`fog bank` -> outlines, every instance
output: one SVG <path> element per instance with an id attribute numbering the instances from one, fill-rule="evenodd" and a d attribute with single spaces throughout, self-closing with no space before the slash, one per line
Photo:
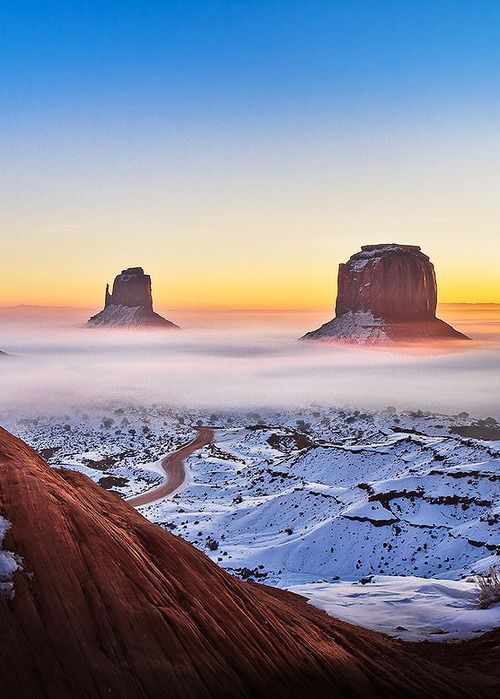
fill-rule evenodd
<path id="1" fill-rule="evenodd" d="M 0 360 L 0 409 L 41 412 L 101 403 L 166 403 L 191 407 L 223 408 L 304 406 L 314 403 L 374 408 L 392 406 L 454 413 L 466 411 L 481 417 L 499 417 L 500 315 L 497 310 L 486 313 L 479 309 L 464 311 L 456 307 L 456 318 L 445 317 L 478 340 L 460 348 L 453 344 L 433 348 L 373 349 L 296 342 L 297 337 L 329 317 L 325 314 L 264 314 L 227 314 L 218 322 L 211 316 L 200 314 L 191 324 L 186 311 L 183 320 L 185 330 L 156 332 L 106 331 L 81 327 L 81 318 L 72 317 L 66 308 L 62 314 L 29 312 L 0 312 L 0 348 L 11 355 Z"/>

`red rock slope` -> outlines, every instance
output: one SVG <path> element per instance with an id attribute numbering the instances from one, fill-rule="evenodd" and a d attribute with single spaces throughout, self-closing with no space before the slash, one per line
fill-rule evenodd
<path id="1" fill-rule="evenodd" d="M 452 672 L 428 658 L 420 658 L 403 644 L 330 618 L 295 595 L 238 581 L 225 573 L 192 546 L 146 521 L 119 497 L 100 488 L 80 473 L 51 469 L 27 445 L 0 429 L 0 515 L 12 522 L 2 546 L 22 557 L 23 569 L 14 574 L 14 598 L 0 597 L 0 695 L 11 698 L 24 697 L 175 697 L 420 697 L 479 696 L 484 690 L 480 674 Z"/>

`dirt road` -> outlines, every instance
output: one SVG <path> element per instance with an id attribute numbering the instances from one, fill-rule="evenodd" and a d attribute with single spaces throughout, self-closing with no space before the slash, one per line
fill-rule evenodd
<path id="1" fill-rule="evenodd" d="M 197 437 L 193 440 L 176 451 L 168 455 L 161 460 L 161 465 L 166 475 L 166 479 L 163 484 L 138 496 L 134 496 L 126 501 L 135 507 L 151 503 L 162 498 L 169 496 L 184 483 L 186 476 L 186 471 L 184 461 L 190 454 L 208 444 L 213 440 L 214 434 L 210 428 L 204 427 L 199 427 Z"/>

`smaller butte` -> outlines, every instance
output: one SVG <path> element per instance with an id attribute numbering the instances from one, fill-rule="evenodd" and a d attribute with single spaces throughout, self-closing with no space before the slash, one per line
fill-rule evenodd
<path id="1" fill-rule="evenodd" d="M 154 312 L 152 298 L 151 279 L 150 275 L 146 275 L 142 267 L 130 267 L 122 271 L 114 280 L 112 294 L 109 290 L 109 284 L 106 285 L 105 300 L 105 306 L 103 310 L 89 319 L 88 324 L 96 327 L 149 328 L 178 329 L 177 325 Z"/>

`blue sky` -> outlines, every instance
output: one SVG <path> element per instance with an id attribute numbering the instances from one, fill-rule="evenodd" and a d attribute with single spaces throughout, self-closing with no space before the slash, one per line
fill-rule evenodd
<path id="1" fill-rule="evenodd" d="M 291 118 L 294 110 L 316 110 L 328 117 L 363 109 L 386 112 L 390 104 L 398 110 L 424 108 L 426 100 L 460 106 L 473 96 L 490 104 L 498 100 L 500 5 L 494 2 L 397 2 L 281 1 L 211 1 L 75 2 L 6 0 L 0 7 L 2 31 L 2 90 L 8 108 L 37 110 L 64 118 L 80 109 L 96 120 L 124 108 L 146 116 L 151 108 L 166 116 L 195 118 L 194 109 L 206 109 L 207 115 L 252 116 L 258 109 L 278 118 L 281 112 Z"/>
<path id="2" fill-rule="evenodd" d="M 500 300 L 492 262 L 500 219 L 498 203 L 500 88 L 500 4 L 495 2 L 387 2 L 251 1 L 77 2 L 5 0 L 0 6 L 0 111 L 3 198 L 0 224 L 9 238 L 8 252 L 15 270 L 29 245 L 42 260 L 75 265 L 75 242 L 83 265 L 90 265 L 96 244 L 104 239 L 101 263 L 111 270 L 138 255 L 154 266 L 160 245 L 164 256 L 181 256 L 207 238 L 214 242 L 214 260 L 223 283 L 242 282 L 238 297 L 252 305 L 252 275 L 242 273 L 249 260 L 262 270 L 264 285 L 280 277 L 282 285 L 270 292 L 273 302 L 285 303 L 287 269 L 294 271 L 305 294 L 308 281 L 297 269 L 301 259 L 317 266 L 318 284 L 325 285 L 339 262 L 363 243 L 386 237 L 423 244 L 443 267 L 447 300 L 462 300 L 458 281 L 470 259 L 481 285 L 480 299 Z M 26 279 L 18 270 L 3 291 L 5 298 L 15 298 Z M 68 277 L 75 298 L 91 298 L 92 292 Z M 486 267 L 476 251 L 479 238 L 485 248 Z M 124 258 L 114 259 L 118 241 Z M 268 261 L 281 254 L 280 268 Z M 105 270 L 94 266 L 94 274 L 100 279 Z M 198 272 L 211 283 L 202 264 Z M 228 277 L 228 265 L 240 271 Z M 38 284 L 48 282 L 39 272 Z M 318 300 L 319 287 L 310 292 Z"/>

